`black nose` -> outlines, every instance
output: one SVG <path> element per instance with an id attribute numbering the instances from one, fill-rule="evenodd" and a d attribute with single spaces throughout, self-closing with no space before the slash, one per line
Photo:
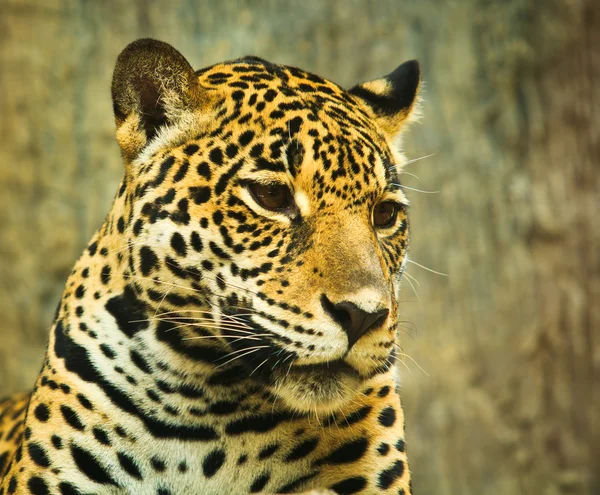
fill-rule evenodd
<path id="1" fill-rule="evenodd" d="M 368 312 L 360 308 L 352 302 L 344 301 L 334 304 L 323 294 L 321 300 L 324 310 L 341 326 L 348 336 L 349 349 L 364 335 L 371 329 L 380 326 L 387 317 L 389 313 L 389 309 L 381 309 L 374 312 Z"/>

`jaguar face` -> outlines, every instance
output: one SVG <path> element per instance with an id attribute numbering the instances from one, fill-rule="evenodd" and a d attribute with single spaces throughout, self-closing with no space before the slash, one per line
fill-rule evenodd
<path id="1" fill-rule="evenodd" d="M 403 159 L 392 143 L 412 113 L 419 83 L 418 65 L 411 61 L 386 77 L 346 91 L 333 83 L 297 69 L 249 57 L 194 72 L 180 54 L 161 45 L 152 50 L 162 56 L 141 65 L 135 47 L 120 56 L 113 85 L 118 138 L 128 170 L 120 193 L 124 206 L 123 246 L 127 246 L 129 275 L 157 316 L 156 340 L 189 349 L 199 370 L 233 368 L 262 384 L 291 407 L 298 410 L 330 410 L 348 401 L 365 380 L 388 370 L 396 334 L 397 304 L 395 295 L 405 261 L 408 238 L 407 201 L 397 176 Z M 169 359 L 183 359 L 180 352 Z"/>

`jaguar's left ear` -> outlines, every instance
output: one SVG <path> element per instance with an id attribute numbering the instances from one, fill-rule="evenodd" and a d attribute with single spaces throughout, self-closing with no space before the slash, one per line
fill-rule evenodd
<path id="1" fill-rule="evenodd" d="M 381 78 L 354 86 L 348 92 L 363 100 L 371 108 L 375 115 L 375 119 L 388 137 L 392 139 L 400 134 L 404 126 L 415 113 L 418 92 L 420 85 L 420 65 L 415 59 L 402 64 L 391 73 Z"/>

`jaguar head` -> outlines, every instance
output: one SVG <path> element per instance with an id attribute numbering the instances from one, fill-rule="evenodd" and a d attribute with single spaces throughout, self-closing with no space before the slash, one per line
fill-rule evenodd
<path id="1" fill-rule="evenodd" d="M 122 239 L 128 247 L 128 275 L 158 317 L 155 341 L 170 347 L 166 359 L 183 366 L 191 362 L 205 370 L 232 367 L 263 384 L 290 407 L 301 411 L 333 409 L 351 399 L 364 381 L 390 368 L 397 327 L 397 290 L 405 262 L 409 234 L 406 199 L 399 181 L 399 170 L 404 160 L 396 144 L 401 131 L 414 115 L 420 79 L 418 62 L 407 62 L 385 77 L 345 90 L 332 82 L 296 68 L 273 64 L 251 56 L 195 72 L 183 56 L 167 44 L 152 40 L 140 40 L 129 45 L 118 59 L 113 81 L 113 97 L 118 139 L 127 171 L 119 196 L 123 213 Z"/>

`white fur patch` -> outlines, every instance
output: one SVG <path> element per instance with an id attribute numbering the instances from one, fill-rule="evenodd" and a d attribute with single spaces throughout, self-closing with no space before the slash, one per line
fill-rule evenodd
<path id="1" fill-rule="evenodd" d="M 294 199 L 303 217 L 308 217 L 311 211 L 310 207 L 310 203 L 308 197 L 305 192 L 301 191 L 297 191 L 294 196 Z"/>

